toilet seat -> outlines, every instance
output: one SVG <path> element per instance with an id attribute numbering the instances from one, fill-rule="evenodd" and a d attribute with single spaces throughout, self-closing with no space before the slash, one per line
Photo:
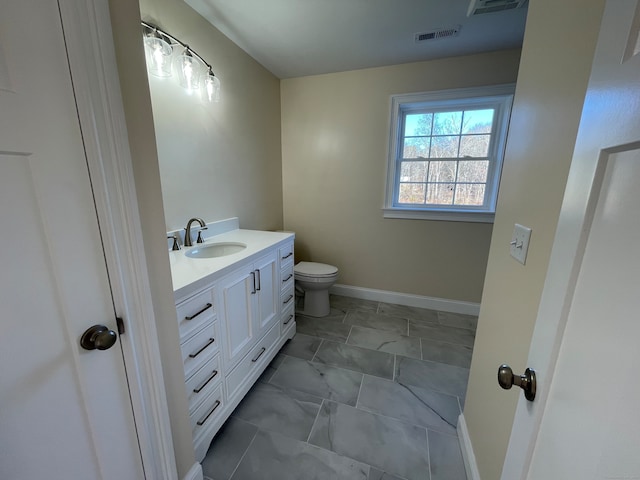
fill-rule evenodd
<path id="1" fill-rule="evenodd" d="M 312 279 L 317 278 L 327 278 L 336 276 L 338 272 L 337 267 L 331 265 L 313 262 L 300 262 L 294 266 L 294 272 L 296 277 L 301 278 L 308 278 Z"/>

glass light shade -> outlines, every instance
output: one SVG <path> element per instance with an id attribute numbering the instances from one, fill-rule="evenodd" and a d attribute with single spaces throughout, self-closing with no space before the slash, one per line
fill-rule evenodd
<path id="1" fill-rule="evenodd" d="M 220 82 L 218 78 L 214 74 L 210 68 L 205 78 L 205 85 L 207 98 L 209 102 L 216 103 L 220 101 Z"/>
<path id="2" fill-rule="evenodd" d="M 183 53 L 176 58 L 176 69 L 180 85 L 187 89 L 189 91 L 193 91 L 198 89 L 200 85 L 200 79 L 202 75 L 202 65 L 186 48 Z"/>
<path id="3" fill-rule="evenodd" d="M 171 76 L 171 64 L 172 46 L 159 34 L 156 31 L 152 31 L 145 36 L 146 55 L 148 70 L 152 75 L 160 77 L 167 77 Z"/>

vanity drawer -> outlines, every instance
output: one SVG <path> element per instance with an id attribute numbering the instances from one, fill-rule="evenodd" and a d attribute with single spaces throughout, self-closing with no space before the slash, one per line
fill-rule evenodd
<path id="1" fill-rule="evenodd" d="M 189 379 L 191 375 L 216 353 L 219 351 L 219 335 L 218 322 L 213 322 L 208 324 L 200 331 L 181 345 L 181 348 L 185 378 Z"/>
<path id="2" fill-rule="evenodd" d="M 279 248 L 280 267 L 283 268 L 287 265 L 293 264 L 294 258 L 294 247 L 293 243 L 289 243 Z"/>
<path id="3" fill-rule="evenodd" d="M 218 416 L 218 414 L 224 410 L 224 402 L 222 386 L 221 383 L 190 416 L 193 437 L 196 438 L 200 431 L 205 430 L 210 425 L 214 423 Z"/>
<path id="4" fill-rule="evenodd" d="M 283 332 L 290 327 L 292 322 L 295 322 L 295 311 L 293 302 L 289 302 L 291 303 L 283 310 L 281 317 L 281 332 Z"/>
<path id="5" fill-rule="evenodd" d="M 280 299 L 281 305 L 281 312 L 293 305 L 295 305 L 295 298 L 294 285 L 292 284 L 282 291 Z"/>
<path id="6" fill-rule="evenodd" d="M 185 339 L 200 328 L 214 317 L 215 312 L 214 303 L 214 290 L 210 289 L 186 300 L 177 306 L 177 318 L 179 327 L 179 331 L 181 339 Z"/>
<path id="7" fill-rule="evenodd" d="M 216 355 L 204 365 L 186 381 L 186 387 L 189 404 L 189 411 L 192 412 L 201 402 L 220 382 L 221 377 L 220 366 L 220 355 Z"/>
<path id="8" fill-rule="evenodd" d="M 280 329 L 278 325 L 274 325 L 271 329 L 239 363 L 230 374 L 225 377 L 227 388 L 227 398 L 232 399 L 236 392 L 247 378 L 252 375 L 253 371 L 259 366 L 264 364 L 265 354 L 278 340 L 280 336 Z"/>
<path id="9" fill-rule="evenodd" d="M 292 261 L 290 264 L 282 268 L 280 276 L 280 291 L 282 292 L 294 284 L 295 279 L 294 278 L 294 267 Z"/>

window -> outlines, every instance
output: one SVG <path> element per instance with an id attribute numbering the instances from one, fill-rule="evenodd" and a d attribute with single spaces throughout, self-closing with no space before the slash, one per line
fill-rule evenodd
<path id="1" fill-rule="evenodd" d="M 513 85 L 450 90 L 431 93 L 392 96 L 391 134 L 387 184 L 387 194 L 384 216 L 392 218 L 417 218 L 485 222 L 493 221 L 510 112 L 514 89 Z"/>

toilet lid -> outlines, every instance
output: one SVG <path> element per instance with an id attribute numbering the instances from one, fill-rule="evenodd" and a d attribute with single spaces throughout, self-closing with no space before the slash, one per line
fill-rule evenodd
<path id="1" fill-rule="evenodd" d="M 294 268 L 294 273 L 298 274 L 317 277 L 335 275 L 338 271 L 337 267 L 331 265 L 313 262 L 301 262 L 296 264 Z"/>

